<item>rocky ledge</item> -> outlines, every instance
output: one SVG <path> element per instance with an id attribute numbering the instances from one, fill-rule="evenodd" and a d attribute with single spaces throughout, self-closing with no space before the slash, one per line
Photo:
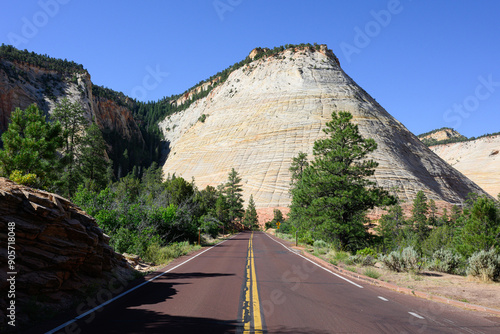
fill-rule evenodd
<path id="1" fill-rule="evenodd" d="M 4 328 L 7 314 L 3 313 L 14 300 L 16 308 L 15 315 L 18 324 L 33 322 L 41 310 L 67 308 L 77 303 L 94 289 L 113 281 L 118 285 L 124 285 L 128 279 L 132 277 L 132 271 L 122 256 L 114 252 L 108 243 L 109 239 L 98 226 L 93 218 L 66 199 L 54 194 L 19 185 L 5 178 L 0 178 L 0 237 L 2 245 L 0 252 L 0 323 L 0 328 Z"/>

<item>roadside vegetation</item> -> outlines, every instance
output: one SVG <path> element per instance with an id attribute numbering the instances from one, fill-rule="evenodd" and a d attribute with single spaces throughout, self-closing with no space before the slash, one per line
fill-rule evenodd
<path id="1" fill-rule="evenodd" d="M 212 240 L 218 235 L 244 229 L 254 229 L 258 227 L 257 215 L 252 197 L 245 211 L 242 197 L 241 178 L 236 170 L 232 169 L 228 175 L 228 180 L 216 188 L 208 186 L 200 191 L 193 180 L 189 181 L 171 174 L 164 179 L 161 168 L 154 162 L 148 169 L 133 168 L 125 177 L 113 182 L 111 163 L 106 154 L 106 144 L 97 126 L 83 117 L 84 112 L 80 105 L 63 99 L 56 107 L 52 115 L 47 118 L 34 104 L 23 110 L 18 108 L 12 113 L 8 130 L 2 134 L 3 147 L 0 151 L 0 176 L 9 178 L 15 182 L 57 193 L 68 198 L 96 219 L 99 226 L 110 238 L 110 244 L 117 252 L 137 254 L 147 262 L 158 263 L 186 253 L 203 233 L 206 240 Z"/>
<path id="2" fill-rule="evenodd" d="M 290 170 L 292 174 L 291 190 L 292 202 L 288 219 L 284 220 L 281 214 L 276 212 L 273 221 L 266 224 L 266 228 L 276 227 L 276 222 L 280 220 L 279 236 L 294 242 L 296 235 L 299 242 L 314 254 L 335 265 L 342 265 L 351 270 L 356 266 L 365 267 L 366 274 L 371 277 L 377 276 L 376 269 L 371 269 L 376 263 L 395 272 L 417 273 L 426 270 L 474 277 L 484 281 L 500 280 L 500 206 L 498 201 L 490 197 L 471 194 L 462 207 L 454 206 L 450 213 L 445 209 L 439 213 L 434 201 L 420 191 L 414 199 L 410 217 L 405 216 L 401 205 L 396 198 L 367 180 L 377 166 L 376 162 L 365 157 L 377 147 L 373 140 L 361 138 L 357 126 L 351 123 L 352 116 L 346 112 L 332 113 L 332 121 L 328 123 L 324 131 L 330 137 L 314 142 L 313 161 L 308 161 L 305 153 L 300 153 L 293 160 Z M 383 207 L 387 211 L 378 221 L 372 231 L 368 231 L 367 211 L 376 206 Z"/>

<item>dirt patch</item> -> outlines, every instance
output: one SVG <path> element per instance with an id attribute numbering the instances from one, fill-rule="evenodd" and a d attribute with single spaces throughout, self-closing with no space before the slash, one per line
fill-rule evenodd
<path id="1" fill-rule="evenodd" d="M 472 278 L 430 271 L 424 271 L 418 274 L 402 273 L 396 273 L 380 267 L 378 263 L 376 269 L 381 275 L 378 279 L 386 282 L 400 286 L 455 300 L 497 309 L 500 309 L 500 282 L 492 282 L 484 283 Z M 361 275 L 365 269 L 356 267 L 357 272 L 358 270 Z"/>

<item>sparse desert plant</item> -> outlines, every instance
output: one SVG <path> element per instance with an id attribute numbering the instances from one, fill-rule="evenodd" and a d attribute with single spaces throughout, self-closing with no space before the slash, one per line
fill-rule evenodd
<path id="1" fill-rule="evenodd" d="M 316 248 L 327 248 L 328 246 L 328 245 L 325 241 L 321 240 L 315 240 L 313 244 L 313 247 Z"/>
<path id="2" fill-rule="evenodd" d="M 414 271 L 419 270 L 421 266 L 422 260 L 415 249 L 411 246 L 403 249 L 401 253 L 397 251 L 394 251 L 384 256 L 379 256 L 379 258 L 386 267 L 391 270 L 399 272 L 404 271 Z"/>
<path id="3" fill-rule="evenodd" d="M 394 271 L 399 272 L 403 271 L 404 267 L 404 266 L 401 254 L 397 251 L 392 251 L 392 252 L 386 255 L 379 256 L 380 261 L 381 260 L 385 267 L 386 267 L 390 270 Z"/>
<path id="4" fill-rule="evenodd" d="M 457 273 L 462 264 L 462 259 L 459 255 L 455 254 L 451 250 L 442 248 L 434 252 L 431 264 L 429 269 L 435 270 L 441 272 L 453 274 L 453 273 Z"/>
<path id="5" fill-rule="evenodd" d="M 412 246 L 404 248 L 401 254 L 404 265 L 404 270 L 409 271 L 419 270 L 420 268 L 421 259 L 417 252 Z"/>
<path id="6" fill-rule="evenodd" d="M 488 251 L 483 251 L 475 252 L 468 260 L 468 267 L 466 271 L 467 275 L 475 277 L 480 279 L 483 281 L 487 281 L 498 280 L 500 277 L 500 255 L 493 248 Z"/>
<path id="7" fill-rule="evenodd" d="M 339 262 L 343 262 L 345 263 L 348 259 L 350 255 L 348 252 L 342 251 L 337 251 L 336 253 L 335 251 L 334 259 L 338 261 Z"/>
<path id="8" fill-rule="evenodd" d="M 378 279 L 381 275 L 378 271 L 372 268 L 367 268 L 363 271 L 363 275 L 367 276 L 374 279 Z"/>
<path id="9" fill-rule="evenodd" d="M 373 256 L 369 255 L 364 256 L 364 255 L 357 254 L 351 256 L 347 259 L 348 263 L 346 262 L 348 264 L 358 264 L 364 266 L 370 266 L 375 264 L 375 259 Z"/>

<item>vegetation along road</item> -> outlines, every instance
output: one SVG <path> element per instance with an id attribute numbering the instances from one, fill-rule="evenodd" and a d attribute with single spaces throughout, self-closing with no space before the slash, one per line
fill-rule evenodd
<path id="1" fill-rule="evenodd" d="M 262 232 L 243 232 L 217 245 L 171 263 L 160 272 L 147 277 L 151 281 L 80 318 L 71 320 L 60 326 L 50 329 L 49 333 L 348 333 L 500 333 L 500 320 L 491 316 L 417 298 L 343 277 L 312 262 L 285 245 L 280 240 Z"/>

